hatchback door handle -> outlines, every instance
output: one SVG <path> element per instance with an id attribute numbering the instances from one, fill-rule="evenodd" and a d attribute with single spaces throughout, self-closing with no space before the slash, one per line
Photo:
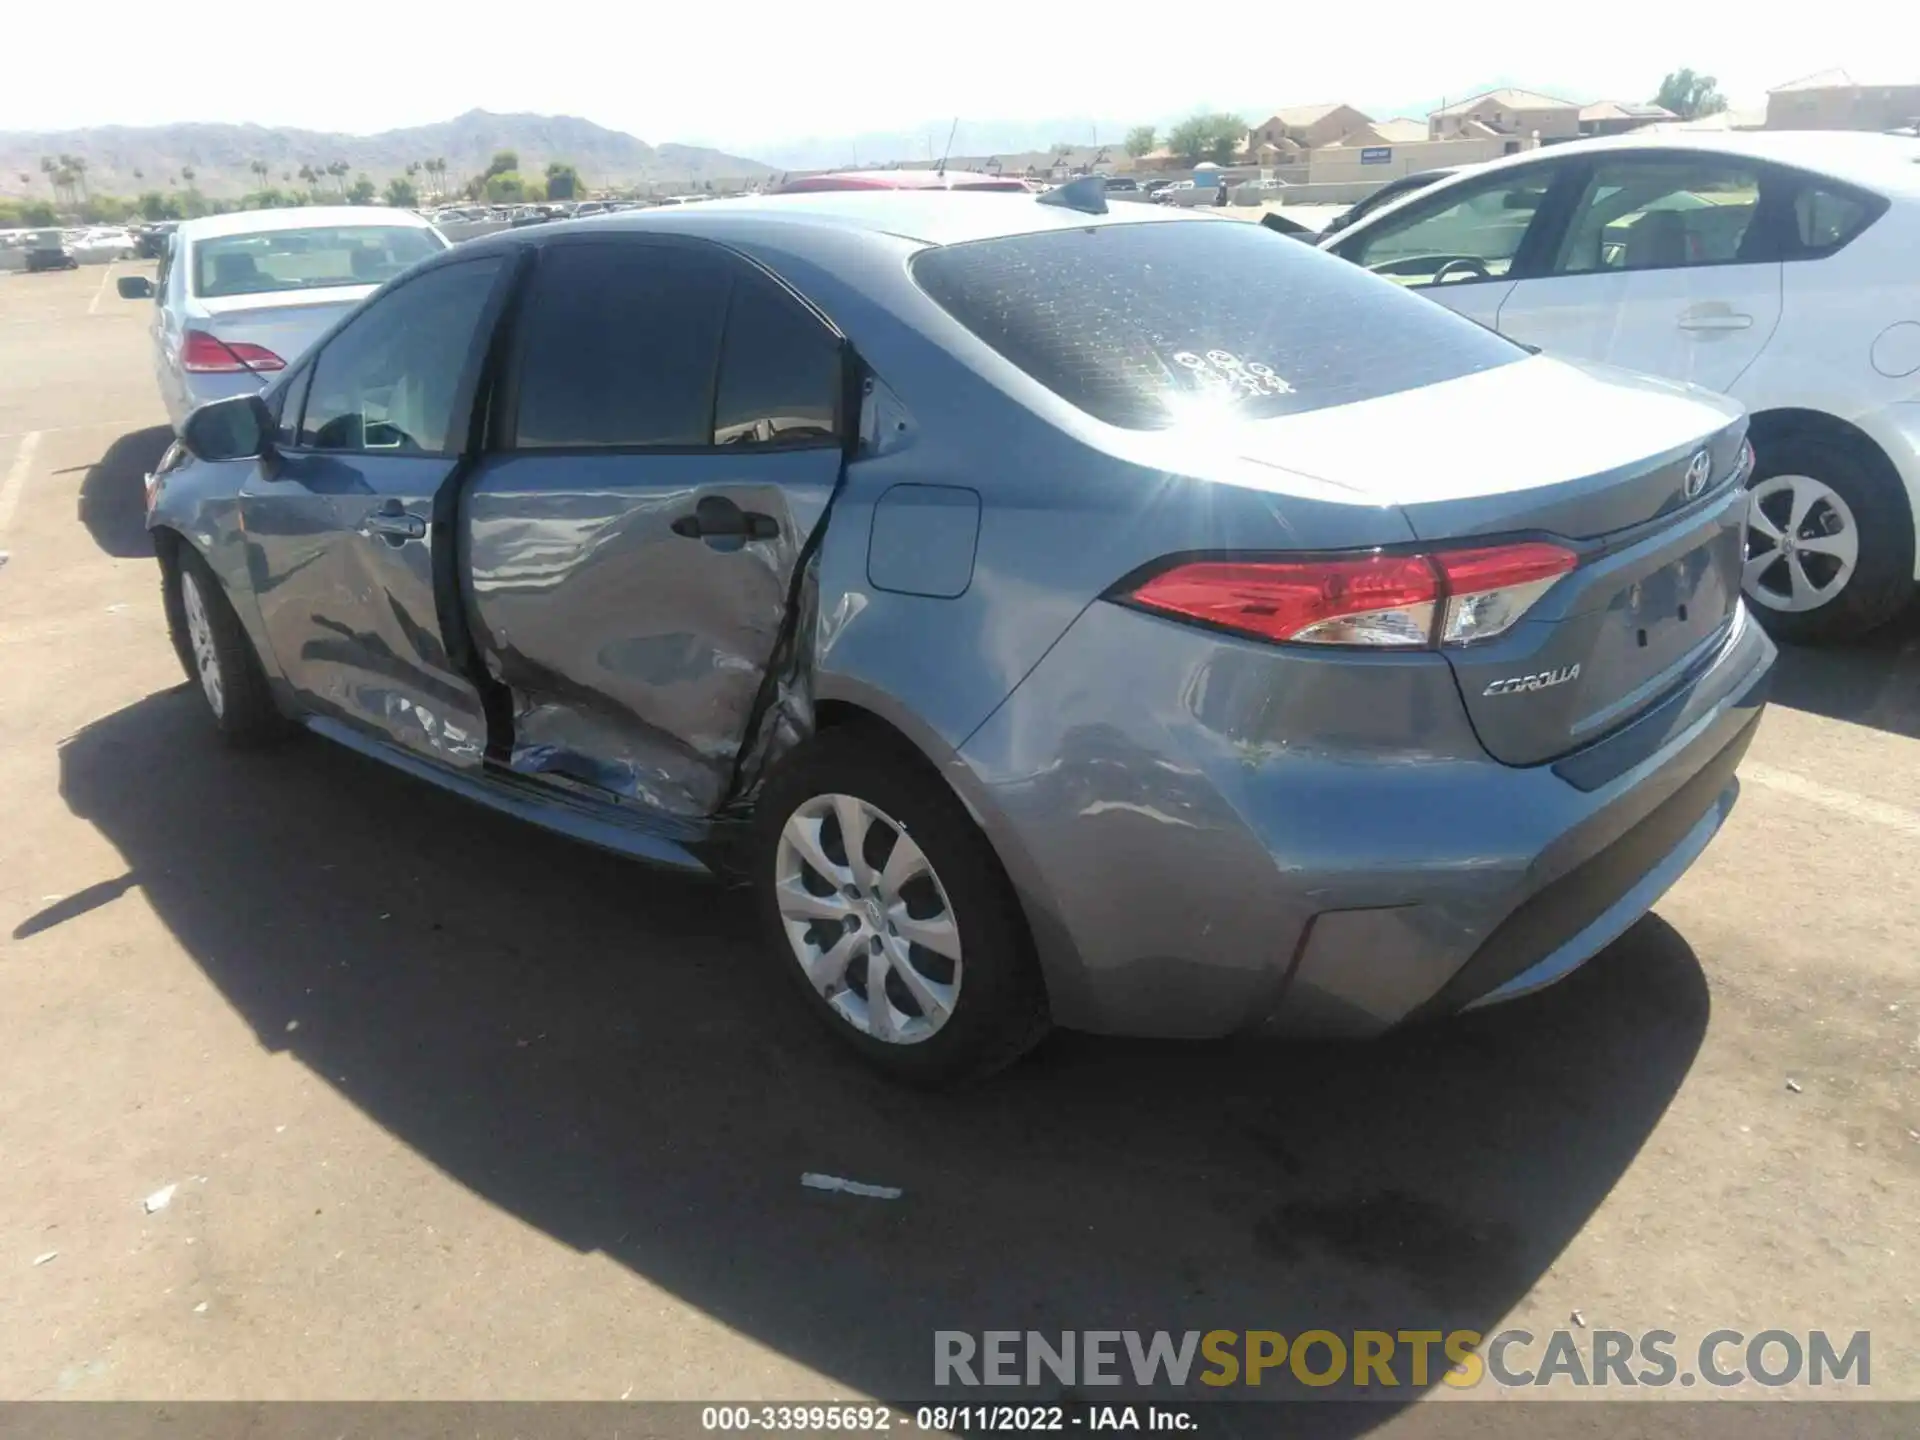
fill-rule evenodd
<path id="1" fill-rule="evenodd" d="M 381 536 L 396 544 L 406 541 L 424 538 L 428 529 L 425 520 L 416 515 L 390 512 L 375 512 L 365 517 L 362 528 L 364 533 Z"/>
<path id="2" fill-rule="evenodd" d="M 735 548 L 749 540 L 775 539 L 779 533 L 778 523 L 770 516 L 756 512 L 743 511 L 735 502 L 723 496 L 708 495 L 698 502 L 693 513 L 677 517 L 671 524 L 672 531 L 683 537 L 701 539 L 722 548 Z"/>
<path id="3" fill-rule="evenodd" d="M 1728 307 L 1704 308 L 1683 312 L 1678 322 L 1679 328 L 1690 331 L 1736 331 L 1750 329 L 1754 322 L 1754 316 L 1735 312 Z"/>

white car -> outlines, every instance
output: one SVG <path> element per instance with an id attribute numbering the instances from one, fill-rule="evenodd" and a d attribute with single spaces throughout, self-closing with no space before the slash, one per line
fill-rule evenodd
<path id="1" fill-rule="evenodd" d="M 1728 393 L 1749 409 L 1756 455 L 1744 581 L 1749 602 L 1782 638 L 1811 642 L 1859 634 L 1891 618 L 1912 596 L 1920 547 L 1920 144 L 1909 138 L 1845 133 L 1675 133 L 1574 142 L 1469 168 L 1378 209 L 1322 242 L 1326 248 L 1550 355 L 1619 365 Z"/>
<path id="2" fill-rule="evenodd" d="M 306 207 L 232 213 L 182 222 L 172 236 L 157 279 L 123 275 L 116 283 L 122 297 L 155 301 L 151 330 L 156 374 L 163 402 L 176 429 L 198 404 L 255 390 L 294 361 L 344 314 L 389 279 L 450 244 L 427 220 L 406 210 L 353 207 Z"/>
<path id="3" fill-rule="evenodd" d="M 75 255 L 84 262 L 101 262 L 135 258 L 138 244 L 126 228 L 98 227 L 86 231 L 69 244 Z"/>

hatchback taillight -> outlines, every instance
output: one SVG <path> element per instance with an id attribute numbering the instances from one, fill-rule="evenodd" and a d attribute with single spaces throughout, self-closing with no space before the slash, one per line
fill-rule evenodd
<path id="1" fill-rule="evenodd" d="M 1576 551 L 1542 541 L 1410 554 L 1369 553 L 1286 560 L 1209 560 L 1178 564 L 1148 579 L 1124 597 L 1142 608 L 1270 641 L 1406 649 L 1468 644 L 1500 634 L 1517 622 L 1579 560 Z"/>
<path id="2" fill-rule="evenodd" d="M 192 373 L 214 373 L 269 372 L 283 370 L 286 362 L 272 351 L 262 346 L 242 341 L 223 340 L 209 333 L 190 329 L 184 334 L 181 352 L 182 369 Z"/>

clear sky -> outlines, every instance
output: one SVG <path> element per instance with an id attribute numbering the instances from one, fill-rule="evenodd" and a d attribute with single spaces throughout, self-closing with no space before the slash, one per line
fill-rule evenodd
<path id="1" fill-rule="evenodd" d="M 648 140 L 711 144 L 748 153 L 786 137 L 925 127 L 956 115 L 1004 121 L 1075 116 L 1160 121 L 1205 105 L 1239 110 L 1344 98 L 1380 114 L 1503 81 L 1584 98 L 1648 99 L 1664 71 L 1685 65 L 1716 75 L 1736 107 L 1763 105 L 1766 88 L 1835 65 L 1876 81 L 1888 66 L 1920 81 L 1920 13 L 1902 0 L 1830 0 L 1791 8 L 1764 0 L 1615 0 L 1577 5 L 1498 0 L 1185 6 L 1165 0 L 1092 6 L 1048 0 L 854 0 L 818 5 L 753 0 L 700 4 L 384 0 L 347 6 L 283 0 L 176 6 L 96 0 L 76 6 L 19 0 L 0 32 L 0 130 L 195 120 L 245 122 L 364 133 L 449 118 L 468 109 L 576 114 Z"/>

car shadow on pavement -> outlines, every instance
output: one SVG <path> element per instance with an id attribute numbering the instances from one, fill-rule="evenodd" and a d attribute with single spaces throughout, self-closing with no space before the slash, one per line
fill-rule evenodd
<path id="1" fill-rule="evenodd" d="M 455 1181 L 571 1247 L 604 1253 L 741 1333 L 855 1389 L 902 1401 L 931 1398 L 935 1330 L 1489 1329 L 1523 1296 L 1617 1182 L 1680 1086 L 1704 1035 L 1709 999 L 1699 964 L 1678 933 L 1649 918 L 1579 975 L 1531 1000 L 1369 1046 L 1158 1043 L 1057 1035 L 1014 1069 L 961 1094 L 916 1094 L 872 1078 L 839 1052 L 765 972 L 746 899 L 547 836 L 309 739 L 264 754 L 223 752 L 185 688 L 153 696 L 87 726 L 61 748 L 62 796 L 116 846 L 155 912 L 269 1051 L 285 1051 Z M 1333 1433 L 1360 1434 L 1387 1419 L 1391 1406 L 1341 1405 L 1316 1418 Z M 805 1171 L 903 1189 L 892 1202 L 802 1188 Z"/>
<path id="2" fill-rule="evenodd" d="M 102 551 L 116 558 L 138 558 L 152 555 L 152 545 L 146 531 L 144 478 L 158 463 L 175 436 L 171 427 L 163 425 L 122 434 L 89 469 L 79 488 L 78 516 Z"/>
<path id="3" fill-rule="evenodd" d="M 1772 700 L 1790 708 L 1866 726 L 1904 737 L 1920 738 L 1920 600 L 1920 595 L 1893 621 L 1850 644 L 1822 646 L 1782 645 L 1774 674 Z"/>

